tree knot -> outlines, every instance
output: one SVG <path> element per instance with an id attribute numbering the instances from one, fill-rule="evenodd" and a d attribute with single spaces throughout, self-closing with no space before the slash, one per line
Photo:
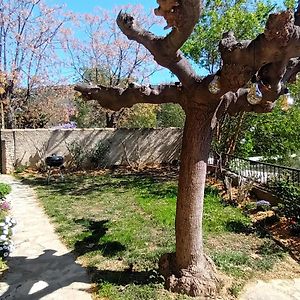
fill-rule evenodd
<path id="1" fill-rule="evenodd" d="M 121 10 L 118 15 L 117 18 L 117 23 L 120 27 L 120 24 L 124 24 L 127 28 L 132 28 L 132 27 L 134 23 L 134 19 L 130 14 L 126 13 L 125 13 Z"/>
<path id="2" fill-rule="evenodd" d="M 179 28 L 180 26 L 180 15 L 179 13 L 180 9 L 180 5 L 179 0 L 156 0 L 159 5 L 159 7 L 154 10 L 155 15 L 164 17 L 167 23 L 167 25 L 164 29 L 173 28 Z"/>

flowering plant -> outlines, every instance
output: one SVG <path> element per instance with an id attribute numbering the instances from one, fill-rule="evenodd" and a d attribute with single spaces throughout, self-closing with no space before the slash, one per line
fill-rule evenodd
<path id="1" fill-rule="evenodd" d="M 1 182 L 1 186 L 3 194 L 1 197 L 0 204 L 0 257 L 5 258 L 7 258 L 14 248 L 13 242 L 11 241 L 11 237 L 14 233 L 14 228 L 16 224 L 16 220 L 8 215 L 9 210 L 11 209 L 11 205 L 10 203 L 5 197 L 11 190 L 10 186 L 7 185 Z"/>
<path id="2" fill-rule="evenodd" d="M 0 204 L 0 209 L 3 211 L 8 211 L 12 208 L 11 207 L 10 203 L 6 200 L 2 200 L 2 202 Z"/>
<path id="3" fill-rule="evenodd" d="M 72 129 L 77 128 L 77 126 L 76 122 L 72 121 L 67 123 L 61 124 L 55 127 L 55 129 Z"/>

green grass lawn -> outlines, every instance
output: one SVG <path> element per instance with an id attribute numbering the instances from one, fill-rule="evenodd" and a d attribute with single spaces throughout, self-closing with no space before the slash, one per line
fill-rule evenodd
<path id="1" fill-rule="evenodd" d="M 95 293 L 98 299 L 124 300 L 179 299 L 190 299 L 189 297 L 168 293 L 163 288 L 163 280 L 156 271 L 158 260 L 161 254 L 174 251 L 175 236 L 174 229 L 177 182 L 160 177 L 129 175 L 118 175 L 108 174 L 103 176 L 81 175 L 69 175 L 64 182 L 56 182 L 46 186 L 45 180 L 27 176 L 26 182 L 36 187 L 38 196 L 46 211 L 54 223 L 57 231 L 63 240 L 88 270 L 94 283 L 96 284 Z M 211 187 L 207 187 L 205 195 L 204 230 L 206 252 L 213 258 L 220 271 L 226 274 L 233 279 L 229 291 L 235 296 L 245 282 L 260 273 L 272 269 L 273 265 L 284 256 L 282 250 L 266 237 L 260 237 L 256 234 L 245 234 L 251 222 L 239 209 L 229 206 L 223 205 L 217 191 Z"/>

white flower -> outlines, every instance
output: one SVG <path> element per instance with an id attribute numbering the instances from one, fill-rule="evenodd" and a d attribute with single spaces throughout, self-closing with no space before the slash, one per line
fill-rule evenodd
<path id="1" fill-rule="evenodd" d="M 7 239 L 6 235 L 0 235 L 0 241 L 6 241 Z"/>
<path id="2" fill-rule="evenodd" d="M 3 235 L 8 235 L 9 231 L 7 230 L 3 230 Z"/>

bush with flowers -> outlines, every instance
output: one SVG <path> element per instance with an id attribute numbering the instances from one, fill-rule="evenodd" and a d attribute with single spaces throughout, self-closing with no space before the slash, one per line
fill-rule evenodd
<path id="1" fill-rule="evenodd" d="M 6 199 L 6 195 L 10 193 L 11 189 L 9 185 L 4 183 L 0 183 L 0 257 L 3 258 L 7 258 L 14 248 L 13 243 L 11 240 L 11 236 L 13 235 L 14 231 L 14 226 L 16 225 L 16 221 L 11 217 L 9 215 L 9 211 L 10 213 L 11 206 L 10 202 Z"/>

